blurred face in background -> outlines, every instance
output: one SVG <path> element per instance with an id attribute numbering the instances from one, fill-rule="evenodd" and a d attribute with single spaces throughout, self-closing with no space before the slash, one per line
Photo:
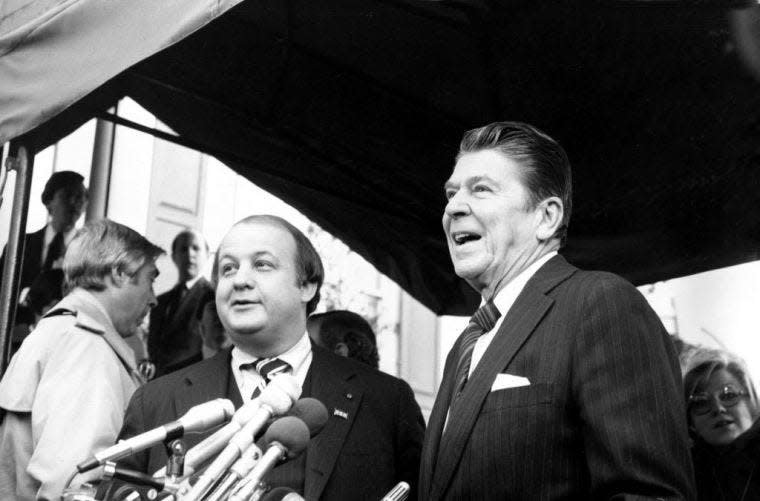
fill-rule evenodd
<path id="1" fill-rule="evenodd" d="M 710 378 L 708 383 L 693 394 L 689 403 L 689 411 L 693 429 L 704 441 L 713 446 L 724 446 L 729 444 L 752 426 L 753 420 L 748 396 L 742 383 L 732 374 L 723 368 L 714 372 Z"/>
<path id="2" fill-rule="evenodd" d="M 48 211 L 50 216 L 50 223 L 54 230 L 58 231 L 67 231 L 73 228 L 86 209 L 88 198 L 87 191 L 84 185 L 80 184 L 72 186 L 64 187 L 56 191 L 52 198 L 46 205 Z"/>
<path id="3" fill-rule="evenodd" d="M 179 282 L 186 282 L 195 278 L 200 274 L 207 260 L 208 254 L 205 242 L 202 236 L 194 232 L 186 232 L 177 237 L 177 239 L 172 249 L 172 259 L 179 273 Z"/>

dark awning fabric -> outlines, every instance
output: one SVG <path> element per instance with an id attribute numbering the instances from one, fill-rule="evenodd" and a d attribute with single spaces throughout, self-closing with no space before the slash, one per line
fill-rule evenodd
<path id="1" fill-rule="evenodd" d="M 486 3 L 395 0 L 246 1 L 186 39 L 127 70 L 54 119 L 26 135 L 25 140 L 38 147 L 48 144 L 124 95 L 132 97 L 191 144 L 215 156 L 252 181 L 292 204 L 353 248 L 433 311 L 442 314 L 468 314 L 478 299 L 453 273 L 440 223 L 444 203 L 442 189 L 463 131 L 496 120 L 523 120 L 544 129 L 566 148 L 574 167 L 574 211 L 565 256 L 580 267 L 618 272 L 638 285 L 757 259 L 760 245 L 760 169 L 760 85 L 745 61 L 753 51 L 752 40 L 736 40 L 736 19 L 755 22 L 758 7 L 730 10 L 696 3 L 629 2 L 577 5 L 573 2 L 536 2 Z"/>

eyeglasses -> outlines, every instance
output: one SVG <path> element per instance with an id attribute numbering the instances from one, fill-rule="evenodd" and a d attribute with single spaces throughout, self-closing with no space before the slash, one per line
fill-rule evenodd
<path id="1" fill-rule="evenodd" d="M 748 394 L 744 391 L 738 389 L 731 385 L 726 385 L 720 390 L 711 394 L 703 392 L 692 394 L 689 399 L 689 409 L 697 415 L 704 415 L 709 413 L 713 408 L 713 403 L 716 398 L 722 406 L 726 408 L 735 406 L 743 397 Z"/>

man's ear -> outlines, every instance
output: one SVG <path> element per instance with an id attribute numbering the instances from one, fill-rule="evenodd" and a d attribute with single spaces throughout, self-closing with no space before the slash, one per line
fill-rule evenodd
<path id="1" fill-rule="evenodd" d="M 315 296 L 317 289 L 317 284 L 315 283 L 306 282 L 301 285 L 301 300 L 303 303 L 307 303 Z"/>
<path id="2" fill-rule="evenodd" d="M 562 202 L 559 197 L 549 197 L 538 204 L 536 217 L 538 218 L 538 223 L 536 231 L 536 236 L 539 240 L 543 241 L 551 239 L 555 234 L 562 222 L 564 211 Z"/>
<path id="3" fill-rule="evenodd" d="M 112 267 L 109 275 L 112 282 L 115 287 L 120 288 L 126 283 L 129 278 L 122 270 L 118 270 L 116 267 Z"/>
<path id="4" fill-rule="evenodd" d="M 347 357 L 349 356 L 349 351 L 348 347 L 345 343 L 341 342 L 338 342 L 335 346 L 333 350 L 334 353 L 340 356 Z"/>

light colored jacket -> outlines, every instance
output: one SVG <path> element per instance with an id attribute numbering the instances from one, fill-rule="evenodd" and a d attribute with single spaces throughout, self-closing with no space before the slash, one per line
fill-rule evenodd
<path id="1" fill-rule="evenodd" d="M 134 352 L 116 331 L 104 308 L 93 295 L 82 289 L 75 289 L 54 307 L 27 338 L 12 360 L 0 384 L 0 407 L 4 416 L 0 429 L 0 500 L 58 499 L 70 475 L 74 473 L 77 464 L 114 443 L 122 424 L 124 413 L 131 396 L 142 381 L 136 370 Z"/>

